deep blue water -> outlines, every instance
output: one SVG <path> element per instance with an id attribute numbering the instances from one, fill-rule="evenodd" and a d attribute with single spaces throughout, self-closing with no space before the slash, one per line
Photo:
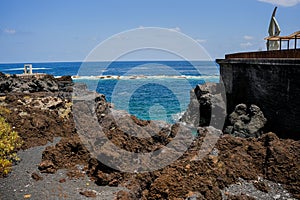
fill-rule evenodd
<path id="1" fill-rule="evenodd" d="M 80 77 L 73 80 L 76 82 L 82 82 L 87 84 L 89 89 L 93 90 L 106 95 L 107 100 L 113 103 L 116 109 L 125 110 L 134 115 L 142 119 L 162 120 L 173 122 L 179 115 L 185 111 L 188 105 L 190 96 L 189 97 L 190 90 L 198 84 L 202 84 L 206 82 L 218 82 L 219 78 L 219 67 L 215 62 L 207 61 L 188 62 L 184 61 L 148 61 L 120 62 L 111 63 L 105 62 L 91 62 L 87 63 L 75 62 L 36 63 L 33 63 L 33 73 L 44 73 L 51 74 L 55 76 L 71 75 L 72 76 L 77 75 Z M 0 71 L 4 73 L 13 74 L 18 74 L 23 73 L 24 62 L 15 64 L 0 64 Z M 121 76 L 119 80 L 110 78 L 102 79 L 97 78 L 96 76 Z M 136 78 L 141 76 L 146 76 L 142 78 Z"/>

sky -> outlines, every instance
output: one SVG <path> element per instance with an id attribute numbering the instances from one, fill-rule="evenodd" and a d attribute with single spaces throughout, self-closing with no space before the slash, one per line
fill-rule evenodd
<path id="1" fill-rule="evenodd" d="M 300 30 L 300 0 L 177 0 L 64 0 L 25 0 L 0 0 L 0 63 L 33 62 L 78 61 L 83 61 L 97 45 L 113 35 L 132 29 L 144 27 L 160 27 L 178 31 L 190 37 L 199 43 L 208 53 L 212 59 L 223 58 L 227 54 L 244 51 L 266 50 L 264 37 L 268 36 L 268 27 L 274 7 L 278 6 L 276 18 L 281 28 L 281 35 L 287 35 Z"/>

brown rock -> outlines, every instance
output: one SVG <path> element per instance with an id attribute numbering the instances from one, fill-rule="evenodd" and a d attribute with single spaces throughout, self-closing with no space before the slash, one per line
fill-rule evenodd
<path id="1" fill-rule="evenodd" d="M 55 173 L 56 171 L 55 167 L 52 161 L 48 160 L 44 160 L 46 161 L 42 161 L 39 165 L 38 169 L 43 173 Z"/>
<path id="2" fill-rule="evenodd" d="M 33 172 L 31 176 L 34 180 L 39 181 L 39 180 L 43 180 L 43 177 L 38 174 L 35 172 Z"/>
<path id="3" fill-rule="evenodd" d="M 218 162 L 218 156 L 210 155 L 209 154 L 209 158 L 213 164 L 217 164 Z"/>
<path id="4" fill-rule="evenodd" d="M 116 195 L 116 200 L 129 200 L 133 199 L 133 198 L 132 194 L 128 191 L 119 191 Z"/>
<path id="5" fill-rule="evenodd" d="M 107 184 L 110 186 L 118 186 L 119 181 L 116 179 L 114 179 Z"/>
<path id="6" fill-rule="evenodd" d="M 64 178 L 62 179 L 60 179 L 59 182 L 62 183 L 66 182 L 66 179 Z"/>
<path id="7" fill-rule="evenodd" d="M 95 192 L 91 191 L 84 191 L 82 192 L 83 191 L 79 192 L 80 194 L 86 197 L 91 198 L 96 198 L 96 196 L 97 196 Z"/>

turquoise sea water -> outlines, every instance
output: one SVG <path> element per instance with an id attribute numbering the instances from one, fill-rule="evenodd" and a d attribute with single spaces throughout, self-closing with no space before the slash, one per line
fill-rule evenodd
<path id="1" fill-rule="evenodd" d="M 33 63 L 33 73 L 45 73 L 57 76 L 69 75 L 78 77 L 73 81 L 85 83 L 90 90 L 94 90 L 105 95 L 107 100 L 113 103 L 116 109 L 125 110 L 141 119 L 163 120 L 171 123 L 177 120 L 181 113 L 185 111 L 189 103 L 190 97 L 190 90 L 198 84 L 202 84 L 206 82 L 219 82 L 219 67 L 215 62 L 207 61 L 188 62 L 184 61 L 148 61 L 120 62 L 90 62 L 88 63 L 74 62 L 38 63 Z M 4 73 L 15 74 L 23 73 L 23 69 L 24 63 L 19 63 L 15 64 L 0 64 L 0 71 Z"/>

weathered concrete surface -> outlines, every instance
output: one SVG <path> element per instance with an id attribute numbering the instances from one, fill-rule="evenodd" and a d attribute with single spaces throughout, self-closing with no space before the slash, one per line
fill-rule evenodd
<path id="1" fill-rule="evenodd" d="M 265 127 L 266 131 L 272 131 L 276 133 L 281 137 L 288 138 L 300 139 L 300 58 L 284 59 L 244 59 L 235 58 L 233 59 L 222 59 L 217 61 L 220 66 L 221 77 L 224 83 L 227 97 L 227 113 L 231 113 L 236 105 L 243 103 L 250 105 L 250 104 L 254 104 L 260 107 L 268 121 Z"/>

